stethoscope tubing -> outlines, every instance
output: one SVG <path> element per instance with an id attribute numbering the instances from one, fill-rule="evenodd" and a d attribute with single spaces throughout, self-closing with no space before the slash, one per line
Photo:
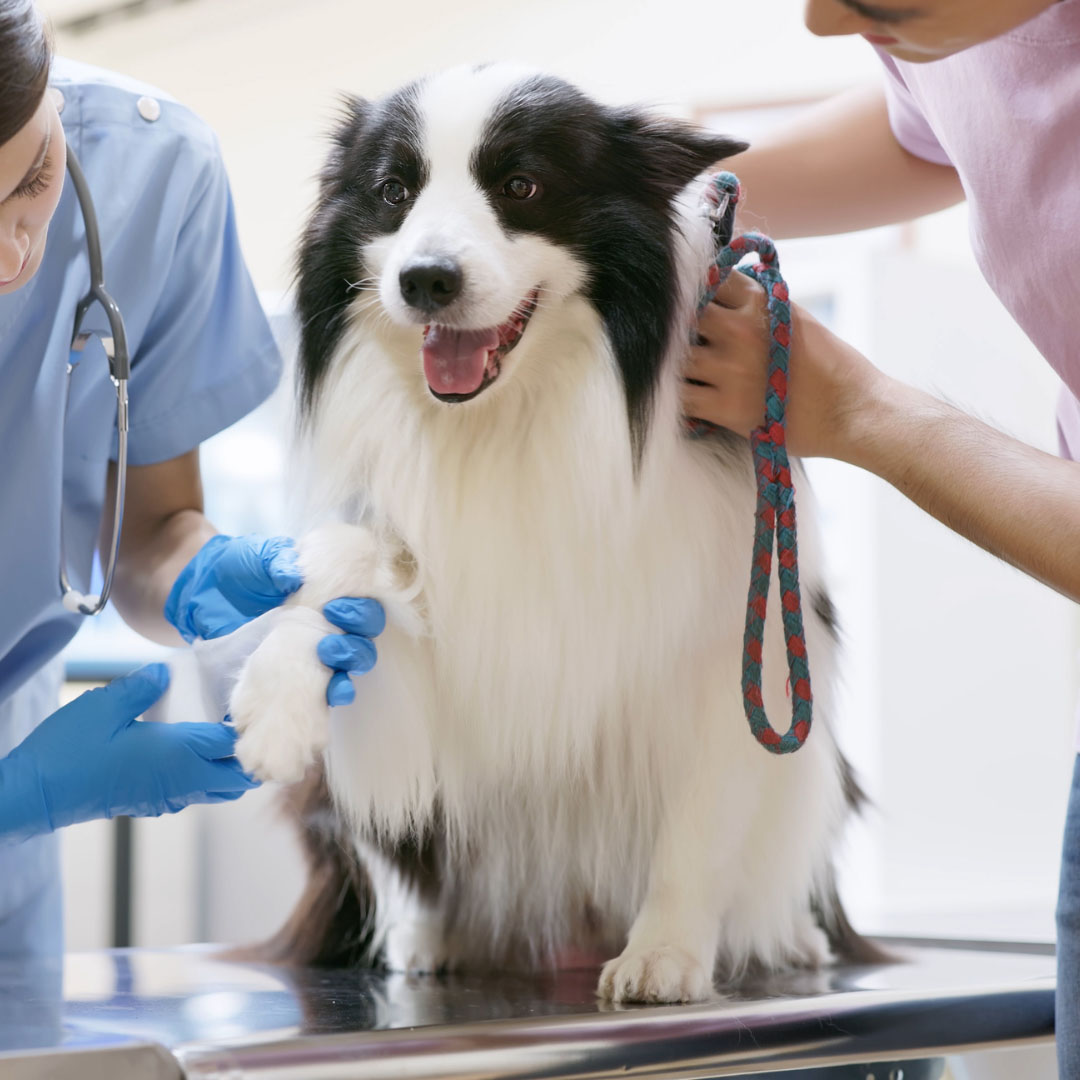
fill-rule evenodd
<path id="1" fill-rule="evenodd" d="M 102 253 L 97 216 L 87 182 L 77 158 L 69 146 L 67 150 L 67 168 L 75 190 L 84 223 L 90 270 L 90 288 L 76 308 L 69 361 L 67 368 L 64 408 L 64 427 L 70 400 L 71 378 L 79 362 L 79 355 L 91 335 L 81 331 L 81 324 L 88 310 L 95 301 L 101 304 L 107 316 L 111 336 L 102 340 L 110 367 L 110 377 L 116 390 L 117 404 L 117 457 L 116 486 L 112 509 L 112 527 L 107 560 L 103 561 L 103 584 L 99 595 L 85 595 L 71 585 L 67 570 L 62 511 L 60 523 L 60 566 L 59 577 L 62 602 L 68 610 L 89 616 L 99 614 L 105 607 L 112 589 L 122 528 L 127 474 L 128 416 L 128 382 L 130 375 L 130 362 L 125 328 L 119 306 L 105 288 Z"/>

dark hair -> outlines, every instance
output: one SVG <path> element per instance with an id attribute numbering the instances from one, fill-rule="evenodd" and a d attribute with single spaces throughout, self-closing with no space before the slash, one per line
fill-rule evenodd
<path id="1" fill-rule="evenodd" d="M 47 85 L 52 57 L 52 45 L 45 20 L 32 0 L 0 0 L 0 145 L 4 144 L 25 126 L 38 108 Z"/>

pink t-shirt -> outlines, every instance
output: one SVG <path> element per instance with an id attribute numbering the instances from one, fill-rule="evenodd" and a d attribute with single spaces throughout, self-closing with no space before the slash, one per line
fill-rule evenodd
<path id="1" fill-rule="evenodd" d="M 1080 254 L 1080 0 L 1062 0 L 1026 24 L 998 38 L 939 61 L 917 64 L 896 60 L 879 50 L 887 71 L 887 96 L 891 125 L 900 145 L 920 158 L 956 167 L 968 198 L 972 247 L 984 276 L 1010 313 L 1066 384 L 1057 417 L 1062 454 L 1080 461 Z"/>

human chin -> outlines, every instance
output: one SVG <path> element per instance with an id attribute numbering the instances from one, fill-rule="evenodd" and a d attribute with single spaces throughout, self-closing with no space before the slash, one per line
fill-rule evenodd
<path id="1" fill-rule="evenodd" d="M 892 57 L 902 61 L 914 63 L 929 63 L 946 58 L 964 50 L 969 44 L 959 44 L 948 46 L 917 46 L 899 42 L 895 44 L 881 46 L 882 50 Z"/>

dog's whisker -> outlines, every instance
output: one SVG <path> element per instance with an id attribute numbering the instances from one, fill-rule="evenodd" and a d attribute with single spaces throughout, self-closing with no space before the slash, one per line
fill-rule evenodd
<path id="1" fill-rule="evenodd" d="M 359 279 L 357 282 L 350 282 L 346 278 L 347 291 L 364 291 L 378 288 L 378 279 L 371 277 Z"/>
<path id="2" fill-rule="evenodd" d="M 334 302 L 316 312 L 300 323 L 301 330 L 306 330 L 317 320 L 327 313 L 339 307 L 341 303 L 340 300 L 335 300 Z"/>

